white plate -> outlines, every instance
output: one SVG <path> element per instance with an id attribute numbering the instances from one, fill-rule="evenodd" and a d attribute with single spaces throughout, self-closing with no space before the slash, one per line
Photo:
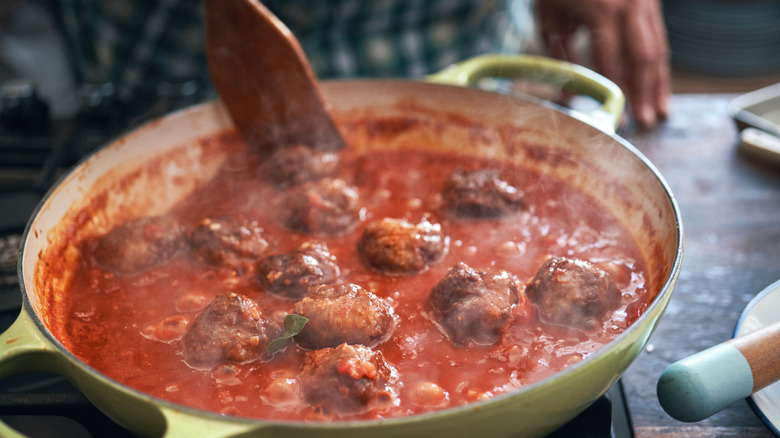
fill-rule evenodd
<path id="1" fill-rule="evenodd" d="M 765 289 L 749 302 L 739 319 L 734 333 L 735 337 L 755 330 L 770 324 L 780 319 L 780 284 L 779 280 Z M 780 436 L 780 382 L 776 382 L 749 397 L 747 401 L 759 417 L 774 434 Z"/>

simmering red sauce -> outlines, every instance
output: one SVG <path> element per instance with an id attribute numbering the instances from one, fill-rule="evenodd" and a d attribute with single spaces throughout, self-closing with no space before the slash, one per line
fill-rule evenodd
<path id="1" fill-rule="evenodd" d="M 342 156 L 338 175 L 359 189 L 361 219 L 355 228 L 339 236 L 315 235 L 288 230 L 280 223 L 277 205 L 284 192 L 269 183 L 260 171 L 261 160 L 248 151 L 233 155 L 217 176 L 168 213 L 187 229 L 205 217 L 240 215 L 257 221 L 269 237 L 270 253 L 284 253 L 307 241 L 326 243 L 341 270 L 339 281 L 359 285 L 390 302 L 399 321 L 387 340 L 374 346 L 397 371 L 400 382 L 397 402 L 381 409 L 345 414 L 326 412 L 308 405 L 300 396 L 299 377 L 305 352 L 293 342 L 269 359 L 240 363 L 226 362 L 205 370 L 189 366 L 183 358 L 181 336 L 218 293 L 235 292 L 256 301 L 265 314 L 279 325 L 296 303 L 267 293 L 254 274 L 205 265 L 185 251 L 136 275 L 119 275 L 100 268 L 88 253 L 81 256 L 60 315 L 66 347 L 90 366 L 113 379 L 138 390 L 175 403 L 223 414 L 263 419 L 318 421 L 398 417 L 461 405 L 516 389 L 562 370 L 596 351 L 628 327 L 648 305 L 645 264 L 629 232 L 595 199 L 551 177 L 488 159 L 414 151 L 371 152 L 356 157 L 347 149 Z M 479 270 L 504 270 L 510 273 L 519 290 L 520 300 L 512 309 L 511 325 L 495 345 L 454 345 L 433 322 L 429 300 L 431 290 L 459 261 Z M 620 304 L 604 316 L 594 329 L 572 328 L 544 323 L 524 293 L 527 283 L 549 256 L 563 256 L 588 261 L 608 273 L 620 292 Z M 355 248 L 366 223 L 386 217 L 407 219 L 416 224 L 423 216 L 440 225 L 450 244 L 445 255 L 422 273 L 389 276 L 369 268 Z M 498 169 L 502 179 L 523 192 L 524 207 L 501 219 L 457 219 L 442 212 L 442 186 L 455 169 Z M 88 252 L 92 244 L 86 241 L 79 247 Z"/>

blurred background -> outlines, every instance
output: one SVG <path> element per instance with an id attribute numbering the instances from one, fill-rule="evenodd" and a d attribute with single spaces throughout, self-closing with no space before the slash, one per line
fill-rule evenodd
<path id="1" fill-rule="evenodd" d="M 673 86 L 675 92 L 746 92 L 780 81 L 780 1 L 664 0 L 663 5 L 673 68 Z"/>
<path id="2" fill-rule="evenodd" d="M 673 68 L 673 93 L 702 92 L 721 92 L 738 93 L 751 91 L 776 82 L 780 82 L 780 2 L 773 0 L 665 0 L 663 4 Z M 77 81 L 68 65 L 73 56 L 64 45 L 61 37 L 62 23 L 55 23 L 45 6 L 55 3 L 44 0 L 3 0 L 0 4 L 0 84 L 20 77 L 34 79 L 39 96 L 49 105 L 49 110 L 54 117 L 72 117 L 88 97 L 78 91 Z M 521 49 L 527 52 L 543 53 L 544 49 L 534 38 L 536 30 L 525 11 L 531 7 L 531 0 L 514 0 L 509 19 L 518 21 L 518 27 L 523 29 L 524 45 Z M 182 89 L 166 90 L 172 94 L 185 94 L 193 90 Z M 84 2 L 73 0 L 74 6 Z"/>

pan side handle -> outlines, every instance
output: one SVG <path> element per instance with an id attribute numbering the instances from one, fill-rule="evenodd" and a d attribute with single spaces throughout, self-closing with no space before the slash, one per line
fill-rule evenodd
<path id="1" fill-rule="evenodd" d="M 23 308 L 18 318 L 0 337 L 0 379 L 16 374 L 28 372 L 50 372 L 60 374 L 59 370 L 60 358 L 57 347 L 42 334 L 29 314 L 28 309 Z"/>
<path id="2" fill-rule="evenodd" d="M 73 381 L 73 378 L 91 388 L 91 396 L 98 397 L 97 406 L 109 410 L 108 414 L 112 418 L 121 418 L 130 425 L 134 425 L 137 433 L 142 436 L 171 438 L 186 437 L 199 437 L 220 438 L 240 436 L 263 429 L 262 424 L 211 418 L 200 413 L 160 402 L 152 402 L 146 397 L 135 395 L 128 390 L 106 388 L 97 377 L 92 376 L 77 378 L 78 370 L 73 369 L 61 352 L 39 329 L 27 309 L 23 308 L 17 319 L 0 337 L 0 379 L 27 372 L 41 372 L 61 375 Z M 27 437 L 0 420 L 0 438 L 25 438 Z M 112 399 L 116 406 L 111 405 Z"/>
<path id="3" fill-rule="evenodd" d="M 625 96 L 617 85 L 605 77 L 583 66 L 542 56 L 526 55 L 481 55 L 458 63 L 427 77 L 427 81 L 456 85 L 467 86 L 476 84 L 480 79 L 493 78 L 521 79 L 548 84 L 560 88 L 576 95 L 592 97 L 600 103 L 600 107 L 584 113 L 593 125 L 610 134 L 614 133 L 620 122 L 625 104 Z"/>
<path id="4" fill-rule="evenodd" d="M 0 337 L 0 378 L 5 378 L 17 374 L 29 372 L 52 372 L 58 374 L 60 359 L 56 353 L 57 349 L 38 329 L 32 320 L 27 310 L 23 308 L 18 318 Z M 0 420 L 0 436 L 11 438 L 23 438 L 24 436 Z"/>

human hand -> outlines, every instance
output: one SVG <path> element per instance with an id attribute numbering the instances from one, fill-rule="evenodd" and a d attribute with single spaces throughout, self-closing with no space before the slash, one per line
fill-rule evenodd
<path id="1" fill-rule="evenodd" d="M 573 35 L 583 25 L 590 35 L 593 62 L 597 71 L 616 83 L 625 93 L 635 119 L 641 127 L 648 128 L 667 117 L 670 88 L 669 50 L 661 10 L 660 0 L 537 0 L 541 31 L 552 56 L 571 62 L 582 63 L 578 58 L 573 45 Z"/>

